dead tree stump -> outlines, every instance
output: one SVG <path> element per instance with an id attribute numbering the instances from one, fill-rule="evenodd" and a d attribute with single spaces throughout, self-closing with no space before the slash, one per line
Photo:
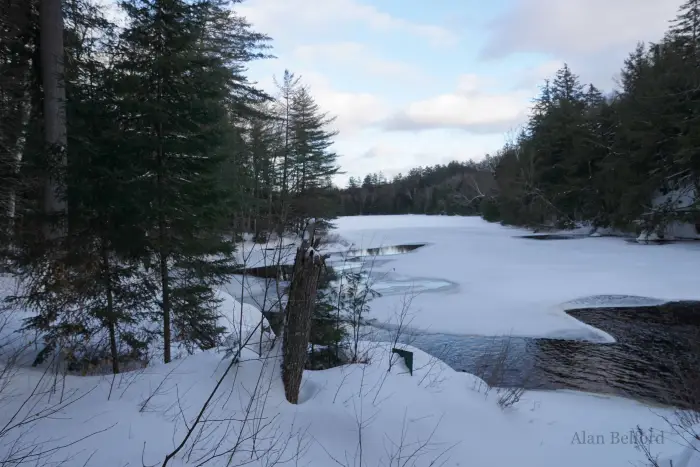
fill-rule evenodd
<path id="1" fill-rule="evenodd" d="M 282 375 L 286 398 L 290 403 L 297 404 L 304 369 L 307 357 L 310 334 L 312 313 L 315 305 L 317 290 L 320 274 L 324 265 L 324 259 L 305 240 L 297 251 L 292 279 L 289 289 L 288 301 L 285 310 L 285 323 L 283 333 L 283 352 Z"/>

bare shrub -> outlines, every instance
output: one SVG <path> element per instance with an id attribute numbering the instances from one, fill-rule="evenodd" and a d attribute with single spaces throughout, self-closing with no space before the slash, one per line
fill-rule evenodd
<path id="1" fill-rule="evenodd" d="M 665 379 L 666 384 L 663 402 L 672 409 L 658 415 L 664 422 L 668 429 L 668 434 L 675 436 L 682 451 L 688 456 L 700 458 L 700 332 L 695 332 L 680 342 L 685 349 L 683 353 L 684 366 L 675 359 L 671 362 L 672 368 L 670 377 Z M 658 454 L 652 452 L 652 445 L 646 446 L 641 443 L 637 447 L 644 454 L 648 466 L 655 467 L 673 467 L 670 460 L 660 460 Z"/>
<path id="2" fill-rule="evenodd" d="M 357 439 L 353 450 L 337 453 L 330 453 L 319 441 L 315 440 L 328 456 L 333 463 L 342 467 L 364 467 L 372 465 L 391 467 L 414 467 L 418 465 L 427 465 L 436 467 L 444 465 L 449 461 L 448 453 L 458 444 L 447 444 L 438 442 L 434 438 L 443 417 L 439 418 L 429 436 L 409 441 L 410 424 L 422 419 L 412 419 L 408 417 L 408 409 L 405 409 L 400 434 L 397 439 L 385 434 L 384 439 L 385 455 L 371 463 L 366 458 L 364 447 L 366 439 L 366 430 L 377 419 L 381 412 L 377 405 L 367 406 L 364 401 L 371 396 L 375 401 L 382 383 L 368 384 L 366 375 L 367 365 L 359 365 L 352 368 L 356 371 L 361 371 L 360 386 L 344 403 L 349 404 L 351 400 L 355 415 Z"/>
<path id="3" fill-rule="evenodd" d="M 393 348 L 397 348 L 399 346 L 399 342 L 403 340 L 406 345 L 411 345 L 413 338 L 401 339 L 405 336 L 411 336 L 406 332 L 413 321 L 413 316 L 410 311 L 411 309 L 412 303 L 417 294 L 412 291 L 402 296 L 400 307 L 395 313 L 391 323 L 393 327 L 392 334 L 392 339 L 391 343 Z M 399 356 L 396 354 L 392 353 L 389 359 L 389 371 L 391 371 L 394 363 L 398 360 Z"/>
<path id="4" fill-rule="evenodd" d="M 360 267 L 356 271 L 345 267 L 342 274 L 343 278 L 338 294 L 339 298 L 338 311 L 343 315 L 343 319 L 349 323 L 351 329 L 350 342 L 350 362 L 355 363 L 367 360 L 367 356 L 360 355 L 360 342 L 366 339 L 362 332 L 367 320 L 370 309 L 369 302 L 380 294 L 372 288 L 376 280 L 373 276 L 376 255 L 369 261 L 359 260 Z M 344 265 L 350 261 L 349 255 L 353 250 L 345 252 Z"/>
<path id="5" fill-rule="evenodd" d="M 506 387 L 508 369 L 512 367 L 524 368 L 521 355 L 515 351 L 511 337 L 495 337 L 492 345 L 488 348 L 477 358 L 475 376 L 487 384 L 483 388 L 480 382 L 479 392 L 483 390 L 486 396 L 495 388 L 498 397 L 497 402 L 500 407 L 504 409 L 512 406 L 518 403 L 525 392 L 525 389 L 521 387 Z M 529 377 L 526 373 L 525 380 Z"/>
<path id="6" fill-rule="evenodd" d="M 175 384 L 176 400 L 169 409 L 175 422 L 184 426 L 185 432 L 173 450 L 165 455 L 162 461 L 149 465 L 166 467 L 180 457 L 189 464 L 203 466 L 213 462 L 234 466 L 253 464 L 271 467 L 301 459 L 308 448 L 308 441 L 305 429 L 283 424 L 279 413 L 271 414 L 266 409 L 270 394 L 274 390 L 273 383 L 280 376 L 275 370 L 280 361 L 280 346 L 274 346 L 256 360 L 260 362 L 260 369 L 257 378 L 251 386 L 238 380 L 241 361 L 240 354 L 255 334 L 254 329 L 230 359 L 221 375 L 205 401 L 195 411 L 193 416 L 188 416 L 182 402 L 180 389 Z M 228 408 L 229 402 L 240 403 L 240 409 L 232 413 Z"/>
<path id="7" fill-rule="evenodd" d="M 525 388 L 515 387 L 508 388 L 497 388 L 498 399 L 497 404 L 503 409 L 513 406 L 519 402 L 522 396 L 525 392 Z"/>

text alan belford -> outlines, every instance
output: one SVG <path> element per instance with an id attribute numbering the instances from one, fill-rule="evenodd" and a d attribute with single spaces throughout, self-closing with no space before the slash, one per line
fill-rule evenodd
<path id="1" fill-rule="evenodd" d="M 591 445 L 612 444 L 664 444 L 664 431 L 650 429 L 646 431 L 636 430 L 630 430 L 626 432 L 612 431 L 604 433 L 596 432 L 589 432 L 584 430 L 575 432 L 571 440 L 571 444 Z"/>

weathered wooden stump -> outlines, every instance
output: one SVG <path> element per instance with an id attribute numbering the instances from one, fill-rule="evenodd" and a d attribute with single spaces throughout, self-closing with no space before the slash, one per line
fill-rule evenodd
<path id="1" fill-rule="evenodd" d="M 315 305 L 317 290 L 320 274 L 324 265 L 324 259 L 305 240 L 297 251 L 287 305 L 285 309 L 285 322 L 283 334 L 283 352 L 282 375 L 286 398 L 290 403 L 297 404 L 303 373 L 306 363 L 311 326 L 312 313 Z"/>

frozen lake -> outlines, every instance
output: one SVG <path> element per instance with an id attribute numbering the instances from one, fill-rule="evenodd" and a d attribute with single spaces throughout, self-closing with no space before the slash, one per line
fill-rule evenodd
<path id="1" fill-rule="evenodd" d="M 563 241 L 546 241 L 523 238 L 529 231 L 488 223 L 477 217 L 408 216 L 373 216 L 340 218 L 336 222 L 338 235 L 358 250 L 395 245 L 426 244 L 412 251 L 392 256 L 379 256 L 371 271 L 376 275 L 386 274 L 387 282 L 378 281 L 378 285 L 393 291 L 393 284 L 405 286 L 400 294 L 386 294 L 372 301 L 370 316 L 382 323 L 392 324 L 402 294 L 412 293 L 412 326 L 425 331 L 488 336 L 509 336 L 575 339 L 597 342 L 613 342 L 612 336 L 577 320 L 565 313 L 564 309 L 594 307 L 654 305 L 671 300 L 700 300 L 699 274 L 696 267 L 700 262 L 700 244 L 635 245 L 621 238 L 603 237 L 580 237 Z M 412 290 L 406 285 L 415 280 L 416 287 Z"/>
<path id="2" fill-rule="evenodd" d="M 371 277 L 372 287 L 382 294 L 373 300 L 368 318 L 387 325 L 395 324 L 397 309 L 407 295 L 411 296 L 411 326 L 417 329 L 437 333 L 491 336 L 512 336 L 585 340 L 595 342 L 614 342 L 613 336 L 569 316 L 564 310 L 575 308 L 658 305 L 668 301 L 700 299 L 699 274 L 696 267 L 700 262 L 700 242 L 688 244 L 644 245 L 632 244 L 621 238 L 580 236 L 566 240 L 536 240 L 526 237 L 530 231 L 488 223 L 477 217 L 460 217 L 406 215 L 344 217 L 335 221 L 337 242 L 324 247 L 323 252 L 331 255 L 328 261 L 335 268 L 363 268 Z M 260 306 L 264 297 L 268 302 L 276 300 L 277 292 L 272 286 L 280 256 L 273 244 L 257 245 L 239 253 L 245 259 L 246 267 L 259 269 L 255 275 L 246 276 L 245 285 L 237 275 L 226 289 L 234 296 Z M 293 262 L 294 246 L 286 240 L 281 261 L 289 265 Z M 290 272 L 288 265 L 283 271 Z"/>

